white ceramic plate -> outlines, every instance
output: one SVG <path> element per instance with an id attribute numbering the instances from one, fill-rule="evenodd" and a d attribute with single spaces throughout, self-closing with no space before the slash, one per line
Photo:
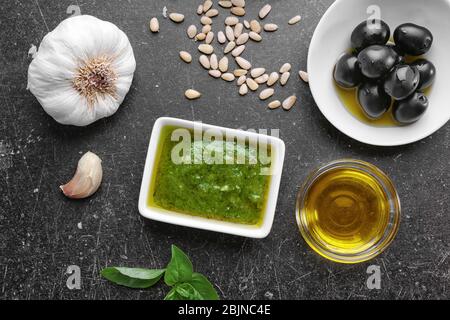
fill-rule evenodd
<path id="1" fill-rule="evenodd" d="M 380 146 L 393 146 L 402 145 L 418 141 L 432 134 L 444 125 L 450 118 L 450 58 L 450 0 L 435 0 L 431 1 L 415 0 L 337 0 L 327 11 L 316 28 L 310 45 L 308 59 L 308 69 L 311 91 L 319 108 L 326 118 L 339 130 L 345 134 L 363 143 Z M 378 127 L 363 123 L 354 117 L 346 110 L 338 96 L 333 83 L 332 72 L 337 58 L 350 47 L 350 37 L 353 30 L 358 24 L 368 18 L 367 8 L 372 5 L 378 5 L 381 9 L 381 18 L 391 27 L 391 34 L 399 24 L 410 22 L 427 27 L 433 33 L 434 39 L 432 48 L 425 56 L 436 65 L 437 72 L 436 81 L 428 97 L 430 104 L 424 116 L 417 122 L 409 126 L 397 127 Z"/>
<path id="2" fill-rule="evenodd" d="M 146 218 L 167 223 L 201 229 L 241 236 L 253 238 L 264 238 L 270 233 L 274 218 L 283 166 L 285 153 L 285 145 L 283 141 L 277 138 L 244 131 L 202 124 L 202 130 L 217 130 L 224 135 L 230 134 L 240 139 L 247 138 L 260 139 L 256 141 L 262 142 L 271 146 L 272 158 L 272 170 L 274 174 L 271 177 L 269 187 L 266 207 L 263 216 L 262 224 L 257 226 L 252 226 L 235 223 L 226 222 L 183 214 L 147 205 L 151 181 L 157 170 L 155 166 L 158 146 L 163 128 L 168 126 L 172 127 L 181 128 L 194 129 L 194 122 L 179 119 L 163 117 L 158 119 L 154 125 L 149 146 L 141 187 L 139 199 L 139 208 L 140 214 Z"/>

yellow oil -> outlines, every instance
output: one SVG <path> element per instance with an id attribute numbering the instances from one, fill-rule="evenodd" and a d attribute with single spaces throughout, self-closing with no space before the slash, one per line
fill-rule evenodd
<path id="1" fill-rule="evenodd" d="M 303 211 L 307 226 L 313 240 L 338 255 L 346 255 L 357 254 L 370 248 L 382 238 L 389 222 L 390 209 L 388 196 L 378 181 L 372 176 L 358 169 L 346 168 L 334 168 L 318 177 L 307 193 L 304 204 Z"/>
<path id="2" fill-rule="evenodd" d="M 392 109 L 392 105 L 386 113 L 379 119 L 373 120 L 367 117 L 359 103 L 357 97 L 357 89 L 348 89 L 350 90 L 343 89 L 336 85 L 335 85 L 338 95 L 343 104 L 348 111 L 352 115 L 357 119 L 362 122 L 373 126 L 384 127 L 390 127 L 399 125 L 394 119 L 391 111 Z"/>

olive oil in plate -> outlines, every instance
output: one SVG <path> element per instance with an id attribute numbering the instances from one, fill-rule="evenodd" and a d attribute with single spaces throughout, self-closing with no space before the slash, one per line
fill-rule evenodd
<path id="1" fill-rule="evenodd" d="M 358 101 L 357 96 L 357 89 L 345 89 L 338 87 L 340 86 L 335 85 L 336 91 L 342 103 L 347 110 L 351 115 L 357 119 L 362 122 L 373 126 L 384 127 L 389 127 L 400 126 L 393 117 L 391 112 L 393 103 L 393 100 L 389 109 L 381 118 L 373 120 L 368 117 L 364 112 Z"/>

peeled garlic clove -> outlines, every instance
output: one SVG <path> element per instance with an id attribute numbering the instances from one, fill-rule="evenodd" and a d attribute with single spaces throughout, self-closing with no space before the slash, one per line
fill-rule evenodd
<path id="1" fill-rule="evenodd" d="M 64 185 L 60 186 L 60 188 L 66 197 L 74 199 L 81 199 L 86 198 L 94 194 L 99 188 L 102 181 L 103 172 L 102 170 L 101 159 L 95 154 L 91 152 L 88 152 L 82 156 L 78 163 L 77 169 L 75 174 L 71 181 Z"/>

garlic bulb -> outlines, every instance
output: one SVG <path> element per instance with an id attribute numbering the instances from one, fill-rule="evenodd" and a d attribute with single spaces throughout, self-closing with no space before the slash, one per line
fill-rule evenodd
<path id="1" fill-rule="evenodd" d="M 51 32 L 44 37 L 35 56 L 28 69 L 28 88 L 36 97 L 46 112 L 58 122 L 62 124 L 81 126 L 89 125 L 99 119 L 110 116 L 116 112 L 130 88 L 136 66 L 133 50 L 126 34 L 113 24 L 88 15 L 82 15 L 69 18 L 63 21 Z"/>
<path id="2" fill-rule="evenodd" d="M 91 152 L 88 152 L 82 156 L 78 163 L 77 169 L 75 174 L 71 181 L 64 185 L 60 186 L 60 188 L 66 197 L 74 199 L 81 199 L 89 197 L 97 191 L 102 181 L 103 173 L 101 162 L 101 159 L 95 154 Z"/>

